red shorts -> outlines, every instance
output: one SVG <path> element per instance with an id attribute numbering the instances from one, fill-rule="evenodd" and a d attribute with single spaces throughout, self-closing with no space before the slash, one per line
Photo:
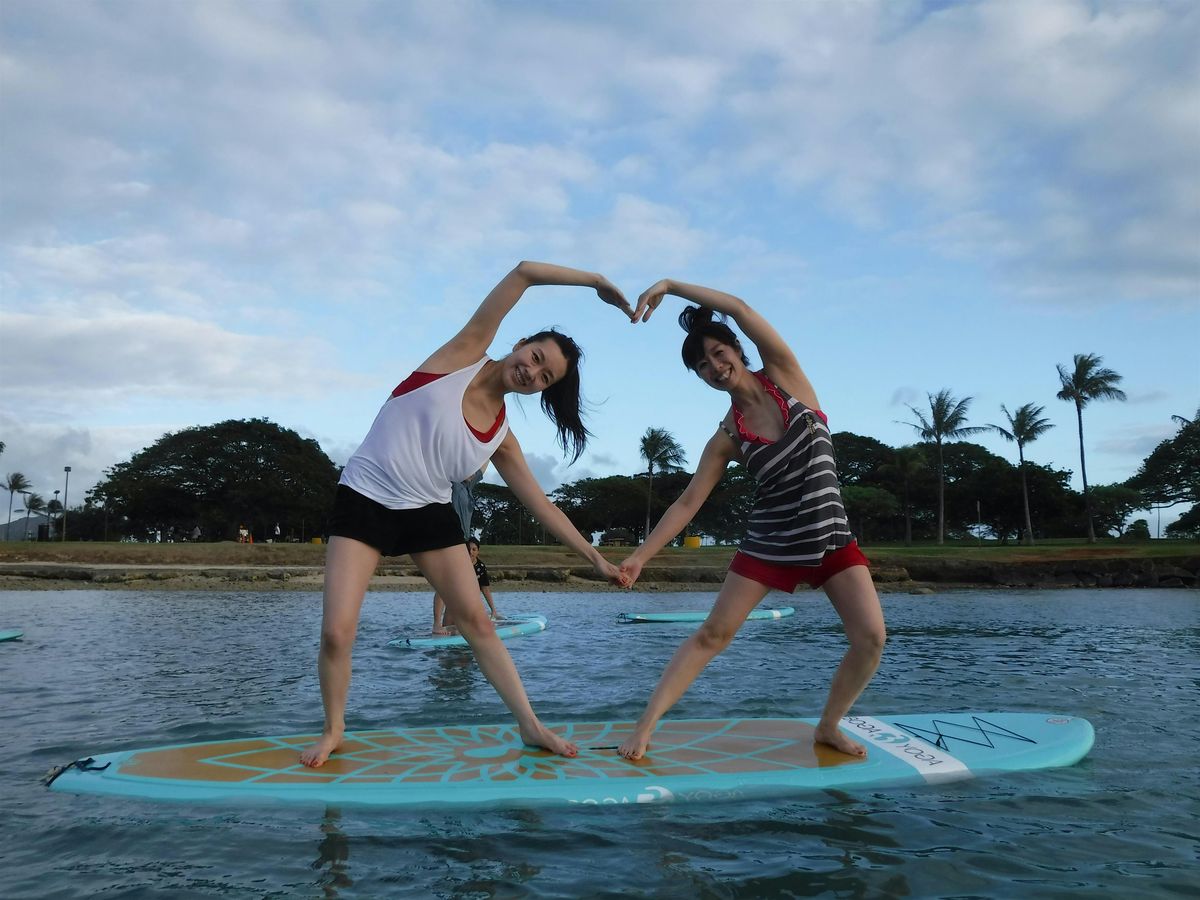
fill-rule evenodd
<path id="1" fill-rule="evenodd" d="M 792 566 L 773 563 L 749 556 L 739 551 L 732 560 L 729 571 L 772 588 L 792 593 L 800 583 L 805 583 L 816 589 L 834 575 L 846 569 L 856 566 L 869 566 L 869 562 L 855 541 L 825 555 L 818 566 Z"/>

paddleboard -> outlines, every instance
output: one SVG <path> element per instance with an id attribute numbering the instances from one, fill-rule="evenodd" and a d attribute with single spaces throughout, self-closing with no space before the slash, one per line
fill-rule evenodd
<path id="1" fill-rule="evenodd" d="M 545 616 L 534 614 L 523 614 L 504 617 L 495 623 L 497 637 L 503 639 L 540 632 L 548 626 Z M 460 635 L 436 635 L 408 638 L 400 638 L 388 642 L 387 646 L 413 649 L 468 646 L 466 639 Z"/>
<path id="2" fill-rule="evenodd" d="M 13 629 L 11 630 L 0 630 L 0 642 L 19 639 L 23 636 L 23 632 L 19 630 Z"/>
<path id="3" fill-rule="evenodd" d="M 578 757 L 570 759 L 522 745 L 513 724 L 385 729 L 348 733 L 342 748 L 321 769 L 304 768 L 297 756 L 317 735 L 257 737 L 119 752 L 82 759 L 49 776 L 52 790 L 176 801 L 302 802 L 386 806 L 534 806 L 707 801 L 786 797 L 824 789 L 863 789 L 945 783 L 985 775 L 1071 765 L 1087 755 L 1095 737 L 1089 721 L 1055 713 L 965 713 L 847 716 L 840 727 L 869 748 L 864 760 L 812 743 L 817 718 L 746 718 L 715 720 L 664 720 L 658 727 L 646 757 L 633 763 L 618 755 L 615 748 L 632 732 L 633 722 L 570 723 L 550 726 L 581 746 Z"/>
<path id="4" fill-rule="evenodd" d="M 617 620 L 618 624 L 652 623 L 701 622 L 708 618 L 709 610 L 703 611 L 674 611 L 639 613 L 618 613 Z M 794 615 L 796 609 L 791 606 L 773 609 L 760 608 L 750 611 L 747 620 L 778 619 Z"/>

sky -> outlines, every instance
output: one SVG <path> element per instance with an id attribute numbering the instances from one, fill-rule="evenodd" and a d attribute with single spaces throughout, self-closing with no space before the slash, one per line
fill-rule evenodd
<path id="1" fill-rule="evenodd" d="M 2 472 L 22 471 L 46 500 L 70 478 L 68 502 L 168 431 L 257 416 L 313 438 L 340 465 L 352 454 L 390 390 L 460 327 L 492 286 L 523 258 L 603 272 L 632 299 L 662 276 L 715 287 L 743 297 L 791 343 L 834 428 L 901 445 L 915 441 L 912 411 L 941 388 L 970 400 L 970 424 L 1005 423 L 1000 407 L 1039 403 L 1056 427 L 1026 449 L 1029 460 L 1079 472 L 1075 408 L 1057 398 L 1057 365 L 1092 352 L 1122 376 L 1127 402 L 1093 402 L 1084 419 L 1089 484 L 1123 482 L 1200 402 L 1200 5 L 1188 1 L 772 2 L 294 2 L 5 0 L 0 6 L 0 457 Z M 670 430 L 694 465 L 728 403 L 681 366 L 677 298 L 637 327 L 582 288 L 533 287 L 501 326 L 492 354 L 551 324 L 580 340 L 592 442 L 569 468 L 536 401 L 509 400 L 511 424 L 541 485 L 642 470 L 638 440 L 649 426 Z M 989 433 L 972 439 L 1016 462 L 1015 446 Z"/>

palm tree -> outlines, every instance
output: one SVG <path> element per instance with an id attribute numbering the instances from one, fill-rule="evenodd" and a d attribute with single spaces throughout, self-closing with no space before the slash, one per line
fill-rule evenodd
<path id="1" fill-rule="evenodd" d="M 1195 416 L 1196 417 L 1190 419 L 1184 416 L 1172 414 L 1171 419 L 1181 425 L 1188 425 L 1200 422 L 1200 409 L 1199 407 Z M 0 443 L 0 448 L 2 448 L 2 443 Z"/>
<path id="2" fill-rule="evenodd" d="M 63 511 L 63 504 L 56 498 L 47 501 L 44 511 L 47 517 L 49 527 L 48 531 L 52 532 L 58 530 L 53 528 L 53 522 L 57 518 L 61 526 L 61 515 Z M 53 534 L 48 534 L 48 539 L 55 539 Z"/>
<path id="3" fill-rule="evenodd" d="M 1057 368 L 1062 388 L 1056 395 L 1058 399 L 1074 402 L 1077 414 L 1082 480 L 1089 543 L 1096 543 L 1091 502 L 1086 474 L 1082 418 L 1082 410 L 1092 399 L 1125 401 L 1127 395 L 1116 387 L 1123 377 L 1112 370 L 1102 367 L 1102 357 L 1094 354 L 1074 354 L 1074 371 L 1068 372 L 1060 363 Z"/>
<path id="4" fill-rule="evenodd" d="M 894 450 L 893 461 L 880 467 L 881 473 L 895 477 L 901 484 L 902 492 L 902 502 L 905 519 L 905 546 L 910 546 L 912 541 L 911 508 L 909 501 L 909 490 L 911 482 L 927 465 L 923 449 L 918 446 L 905 446 Z"/>
<path id="5" fill-rule="evenodd" d="M 1001 407 L 1009 424 L 1009 429 L 990 423 L 988 427 L 998 432 L 1007 440 L 1017 444 L 1024 505 L 1025 523 L 1025 544 L 1034 545 L 1023 449 L 1025 445 L 1055 426 L 1043 417 L 1044 407 L 1029 402 L 1016 410 L 1015 414 L 1009 412 L 1002 403 Z"/>
<path id="6" fill-rule="evenodd" d="M 23 512 L 27 514 L 39 514 L 46 515 L 46 502 L 39 494 L 22 492 L 25 500 Z"/>
<path id="7" fill-rule="evenodd" d="M 967 410 L 973 397 L 955 399 L 948 389 L 943 389 L 936 394 L 927 394 L 930 410 L 928 419 L 921 411 L 910 405 L 909 408 L 917 418 L 917 422 L 902 423 L 914 428 L 923 440 L 935 442 L 937 449 L 938 499 L 938 545 L 944 544 L 944 472 L 943 443 L 985 431 L 985 427 L 965 426 Z"/>
<path id="8" fill-rule="evenodd" d="M 666 429 L 651 428 L 647 429 L 640 442 L 640 455 L 647 463 L 648 488 L 646 522 L 643 540 L 649 535 L 652 498 L 652 485 L 655 469 L 661 473 L 678 471 L 686 461 L 685 453 L 672 435 Z"/>
<path id="9" fill-rule="evenodd" d="M 23 474 L 19 472 L 7 473 L 3 488 L 9 491 L 10 495 L 8 514 L 8 527 L 7 525 L 4 539 L 9 540 L 9 534 L 8 530 L 11 526 L 12 508 L 14 494 L 26 491 L 31 487 L 31 484 Z"/>

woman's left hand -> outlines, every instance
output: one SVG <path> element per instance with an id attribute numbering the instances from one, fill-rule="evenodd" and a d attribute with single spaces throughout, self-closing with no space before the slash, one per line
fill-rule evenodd
<path id="1" fill-rule="evenodd" d="M 642 293 L 638 299 L 638 304 L 633 314 L 633 321 L 647 322 L 655 310 L 669 291 L 669 283 L 667 279 L 661 279 Z"/>

